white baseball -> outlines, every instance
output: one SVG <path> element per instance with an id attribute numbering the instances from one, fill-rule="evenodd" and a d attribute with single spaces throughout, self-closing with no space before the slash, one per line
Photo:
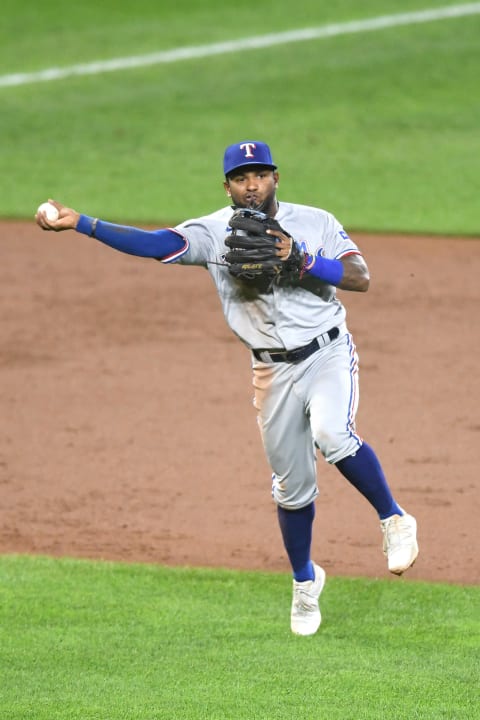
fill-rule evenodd
<path id="1" fill-rule="evenodd" d="M 48 202 L 43 202 L 38 208 L 38 212 L 43 212 L 45 215 L 48 221 L 52 222 L 57 220 L 59 216 L 58 210 L 55 207 L 55 206 Z"/>

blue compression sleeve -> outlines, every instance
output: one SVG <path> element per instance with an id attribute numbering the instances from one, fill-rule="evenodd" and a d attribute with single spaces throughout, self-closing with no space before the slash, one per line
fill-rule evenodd
<path id="1" fill-rule="evenodd" d="M 286 550 L 292 567 L 294 579 L 299 582 L 302 582 L 314 579 L 314 572 L 310 556 L 312 537 L 312 528 L 315 515 L 315 506 L 313 502 L 307 506 L 299 510 L 290 510 L 277 506 L 278 518 L 284 546 Z"/>
<path id="2" fill-rule="evenodd" d="M 119 251 L 133 255 L 171 261 L 181 256 L 189 247 L 188 240 L 178 232 L 170 229 L 161 229 L 149 231 L 133 227 L 114 224 L 103 221 L 81 214 L 75 231 L 94 238 Z"/>
<path id="3" fill-rule="evenodd" d="M 337 462 L 336 467 L 344 476 L 370 503 L 377 511 L 380 519 L 385 519 L 394 514 L 403 515 L 403 512 L 394 499 L 379 461 L 373 449 L 364 442 L 356 453 Z"/>
<path id="4" fill-rule="evenodd" d="M 343 278 L 344 268 L 340 260 L 332 259 L 328 259 L 318 255 L 315 257 L 307 256 L 307 263 L 305 267 L 305 274 L 309 274 L 325 282 L 337 287 Z"/>

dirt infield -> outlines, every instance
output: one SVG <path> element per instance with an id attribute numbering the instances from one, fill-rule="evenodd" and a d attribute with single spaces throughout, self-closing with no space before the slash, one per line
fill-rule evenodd
<path id="1" fill-rule="evenodd" d="M 0 378 L 2 387 L 0 553 L 20 552 L 160 563 L 289 571 L 270 495 L 270 473 L 262 452 L 252 402 L 249 355 L 226 327 L 213 284 L 204 269 L 169 266 L 123 255 L 75 233 L 45 234 L 32 223 L 2 223 Z M 477 584 L 480 579 L 478 518 L 480 509 L 477 481 L 480 451 L 479 311 L 480 241 L 471 239 L 355 236 L 368 261 L 373 281 L 368 294 L 342 293 L 360 356 L 361 401 L 357 422 L 359 432 L 377 449 L 398 501 L 418 518 L 420 555 L 408 578 Z M 387 577 L 379 527 L 374 511 L 337 471 L 319 459 L 320 491 L 314 535 L 314 557 L 330 574 Z"/>

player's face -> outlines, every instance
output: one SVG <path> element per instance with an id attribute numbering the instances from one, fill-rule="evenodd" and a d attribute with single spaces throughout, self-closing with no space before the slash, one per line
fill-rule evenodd
<path id="1" fill-rule="evenodd" d="M 225 181 L 224 186 L 228 196 L 232 198 L 232 203 L 237 207 L 246 207 L 260 210 L 269 214 L 274 214 L 276 210 L 276 189 L 278 185 L 278 173 L 266 167 L 259 166 L 252 168 L 240 168 L 229 175 L 228 179 Z"/>

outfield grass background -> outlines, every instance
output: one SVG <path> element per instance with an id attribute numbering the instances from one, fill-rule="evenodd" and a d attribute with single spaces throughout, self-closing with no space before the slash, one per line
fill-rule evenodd
<path id="1" fill-rule="evenodd" d="M 290 579 L 285 575 L 182 568 L 168 569 L 159 567 L 38 558 L 9 557 L 0 561 L 0 659 L 2 668 L 1 717 L 10 720 L 121 719 L 152 720 L 161 718 L 235 720 L 336 720 L 374 718 L 437 720 L 441 718 L 470 719 L 478 717 L 477 699 L 478 621 L 477 588 L 415 582 L 331 578 L 321 606 L 325 617 L 319 636 L 306 639 L 291 635 L 289 628 Z"/>
<path id="2" fill-rule="evenodd" d="M 480 15 L 280 46 L 140 69 L 0 89 L 1 173 L 0 216 L 30 217 L 40 201 L 51 195 L 83 211 L 111 219 L 163 224 L 208 212 L 224 203 L 221 158 L 225 144 L 249 137 L 269 140 L 281 171 L 281 198 L 327 207 L 350 229 L 479 234 L 477 196 L 480 149 L 479 49 L 480 19 Z M 286 0 L 228 5 L 217 0 L 168 2 L 141 0 L 132 8 L 126 2 L 85 2 L 66 11 L 59 0 L 18 4 L 7 0 L 0 29 L 0 59 L 3 75 L 243 37 L 455 3 L 426 1 L 390 2 L 343 0 L 334 4 L 307 0 L 295 4 L 295 12 Z"/>
<path id="3" fill-rule="evenodd" d="M 281 170 L 280 198 L 319 205 L 333 211 L 349 229 L 480 235 L 477 194 L 480 150 L 479 16 L 295 44 L 162 66 L 0 89 L 0 217 L 31 218 L 38 204 L 50 195 L 83 211 L 113 220 L 163 224 L 210 211 L 223 204 L 221 157 L 225 144 L 248 137 L 270 141 Z M 316 638 L 294 638 L 288 630 L 290 582 L 287 576 L 165 568 L 4 556 L 0 561 L 0 716 L 1 720 L 208 718 L 396 718 L 477 718 L 478 636 L 478 588 L 331 577 L 323 601 L 324 625 Z M 228 4 L 214 0 L 137 0 L 134 6 L 122 0 L 66 5 L 58 0 L 16 2 L 4 0 L 0 28 L 0 75 L 17 73 L 380 15 L 455 3 L 407 0 L 403 2 L 338 0 L 334 3 L 306 0 L 292 5 L 285 0 Z"/>

